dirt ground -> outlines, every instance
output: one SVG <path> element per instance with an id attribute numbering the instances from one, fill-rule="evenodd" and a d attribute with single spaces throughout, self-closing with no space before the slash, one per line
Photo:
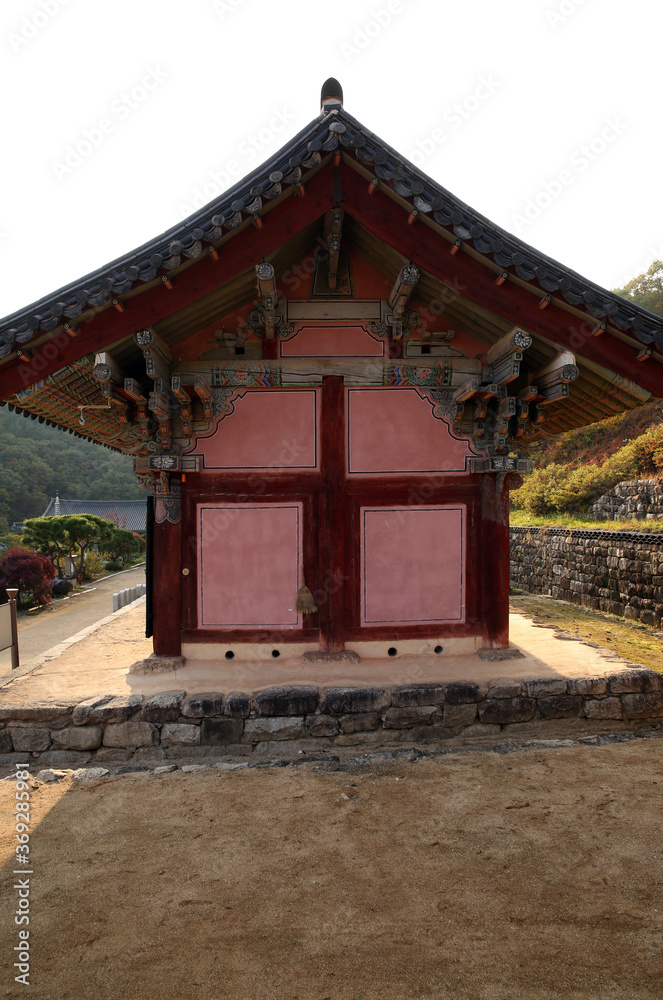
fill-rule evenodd
<path id="1" fill-rule="evenodd" d="M 650 739 L 609 746 L 520 751 L 508 754 L 472 752 L 413 763 L 395 762 L 323 772 L 309 765 L 284 769 L 125 774 L 87 784 L 69 781 L 32 788 L 31 988 L 15 984 L 9 967 L 16 937 L 11 782 L 0 784 L 3 866 L 1 996 L 81 1000 L 154 1000 L 159 997 L 204 1000 L 549 1000 L 659 1000 L 663 994 L 663 740 Z"/>

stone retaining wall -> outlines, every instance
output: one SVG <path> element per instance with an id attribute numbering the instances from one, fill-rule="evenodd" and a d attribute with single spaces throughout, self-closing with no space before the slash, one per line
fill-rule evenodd
<path id="1" fill-rule="evenodd" d="M 634 518 L 644 520 L 651 520 L 663 518 L 663 482 L 656 479 L 625 481 L 616 485 L 611 491 L 600 498 L 588 510 L 589 517 L 599 520 L 618 520 Z"/>
<path id="2" fill-rule="evenodd" d="M 517 588 L 567 601 L 634 620 L 659 628 L 663 626 L 663 535 L 628 531 L 574 530 L 559 528 L 536 528 L 512 527 L 510 531 L 511 549 L 511 585 Z"/>
<path id="3" fill-rule="evenodd" d="M 0 764 L 39 758 L 41 763 L 54 766 L 130 758 L 138 750 L 161 759 L 204 754 L 249 754 L 303 746 L 351 746 L 364 743 L 432 742 L 522 732 L 524 724 L 542 725 L 558 719 L 587 733 L 613 728 L 634 728 L 663 718 L 663 676 L 643 667 L 594 678 L 534 678 L 521 681 L 504 678 L 490 683 L 460 682 L 398 685 L 392 688 L 355 688 L 277 687 L 253 693 L 210 693 L 186 697 L 183 691 L 167 692 L 145 699 L 140 696 L 103 696 L 75 705 L 38 705 L 30 707 L 0 707 Z"/>

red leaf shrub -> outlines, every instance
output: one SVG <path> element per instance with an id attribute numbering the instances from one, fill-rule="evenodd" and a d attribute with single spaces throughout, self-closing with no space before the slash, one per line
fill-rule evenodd
<path id="1" fill-rule="evenodd" d="M 56 574 L 56 570 L 52 561 L 44 556 L 24 548 L 14 548 L 8 550 L 0 560 L 0 604 L 8 600 L 6 588 L 19 588 L 18 604 L 29 604 L 35 603 L 46 604 L 51 601 L 52 582 Z"/>

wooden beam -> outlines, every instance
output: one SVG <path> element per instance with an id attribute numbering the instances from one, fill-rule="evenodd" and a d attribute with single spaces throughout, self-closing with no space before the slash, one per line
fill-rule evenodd
<path id="1" fill-rule="evenodd" d="M 502 474 L 489 473 L 482 476 L 481 547 L 481 614 L 484 648 L 492 649 L 509 648 L 509 511 L 507 477 Z"/>
<path id="2" fill-rule="evenodd" d="M 169 347 L 165 343 L 152 329 L 146 328 L 135 332 L 134 337 L 135 342 L 142 351 L 146 366 L 146 373 L 155 380 L 160 379 L 168 382 L 170 375 L 170 367 L 172 360 L 172 354 Z"/>
<path id="3" fill-rule="evenodd" d="M 575 362 L 575 357 L 570 351 L 562 351 L 533 377 L 542 395 L 558 386 L 575 381 L 579 375 L 579 369 Z"/>
<path id="4" fill-rule="evenodd" d="M 489 366 L 497 364 L 517 353 L 521 354 L 532 345 L 532 337 L 522 329 L 516 328 L 507 334 L 490 347 L 486 355 L 485 364 Z"/>
<path id="5" fill-rule="evenodd" d="M 663 366 L 638 364 L 632 346 L 607 332 L 598 339 L 590 336 L 596 322 L 588 314 L 586 323 L 565 310 L 554 308 L 539 310 L 537 295 L 511 280 L 498 289 L 494 282 L 494 272 L 468 253 L 458 253 L 452 258 L 441 252 L 445 245 L 443 237 L 425 222 L 414 229 L 408 225 L 399 208 L 381 187 L 367 203 L 364 177 L 344 162 L 343 208 L 372 234 L 400 253 L 405 255 L 420 268 L 445 284 L 457 294 L 490 310 L 507 321 L 535 335 L 539 335 L 596 362 L 613 368 L 658 396 L 663 396 Z M 591 332 L 586 336 L 582 328 L 586 325 Z"/>
<path id="6" fill-rule="evenodd" d="M 182 386 L 181 380 L 179 376 L 173 376 L 171 379 L 171 391 L 180 404 L 180 416 L 183 436 L 187 438 L 191 438 L 193 433 L 192 422 L 192 411 L 191 407 L 192 401 L 190 396 L 186 389 Z"/>
<path id="7" fill-rule="evenodd" d="M 194 382 L 194 390 L 196 394 L 201 401 L 203 406 L 204 419 L 209 423 L 213 418 L 213 396 L 207 380 L 202 376 L 196 374 Z"/>
<path id="8" fill-rule="evenodd" d="M 420 272 L 418 268 L 412 264 L 408 264 L 401 269 L 392 289 L 388 300 L 388 304 L 391 309 L 396 320 L 401 320 L 404 314 L 406 304 L 412 293 L 420 276 Z"/>
<path id="9" fill-rule="evenodd" d="M 339 208 L 334 208 L 325 217 L 324 235 L 328 251 L 328 284 L 331 291 L 336 290 L 337 286 L 338 268 L 341 245 L 341 239 L 344 214 L 343 210 Z"/>
<path id="10" fill-rule="evenodd" d="M 123 374 L 119 366 L 109 352 L 101 352 L 96 354 L 95 359 L 95 363 L 92 374 L 94 379 L 98 382 L 104 384 L 111 383 L 115 385 L 122 385 L 124 380 Z"/>

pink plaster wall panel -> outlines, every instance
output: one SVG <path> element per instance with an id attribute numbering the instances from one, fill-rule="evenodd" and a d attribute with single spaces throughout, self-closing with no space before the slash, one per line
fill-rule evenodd
<path id="1" fill-rule="evenodd" d="M 464 505 L 446 506 L 361 508 L 361 551 L 362 555 L 361 606 L 361 625 L 463 622 L 465 617 L 465 533 L 466 509 Z"/>
<path id="2" fill-rule="evenodd" d="M 316 390 L 243 391 L 233 398 L 233 412 L 222 418 L 211 435 L 198 439 L 191 454 L 202 456 L 204 469 L 316 469 L 318 462 L 318 411 Z"/>
<path id="3" fill-rule="evenodd" d="M 433 416 L 431 401 L 420 395 L 416 388 L 399 388 L 395 389 L 349 389 L 347 398 L 348 420 L 348 470 L 350 474 L 411 472 L 415 473 L 448 471 L 467 472 L 467 459 L 473 455 L 468 443 L 453 436 L 446 422 Z"/>
<path id="4" fill-rule="evenodd" d="M 374 337 L 361 327 L 304 327 L 290 339 L 280 341 L 280 357 L 384 357 L 384 341 Z"/>
<path id="5" fill-rule="evenodd" d="M 263 627 L 296 628 L 301 625 L 301 617 L 295 610 L 296 595 L 300 582 L 302 544 L 302 504 L 220 504 L 198 506 L 198 615 L 200 628 L 248 628 Z"/>

